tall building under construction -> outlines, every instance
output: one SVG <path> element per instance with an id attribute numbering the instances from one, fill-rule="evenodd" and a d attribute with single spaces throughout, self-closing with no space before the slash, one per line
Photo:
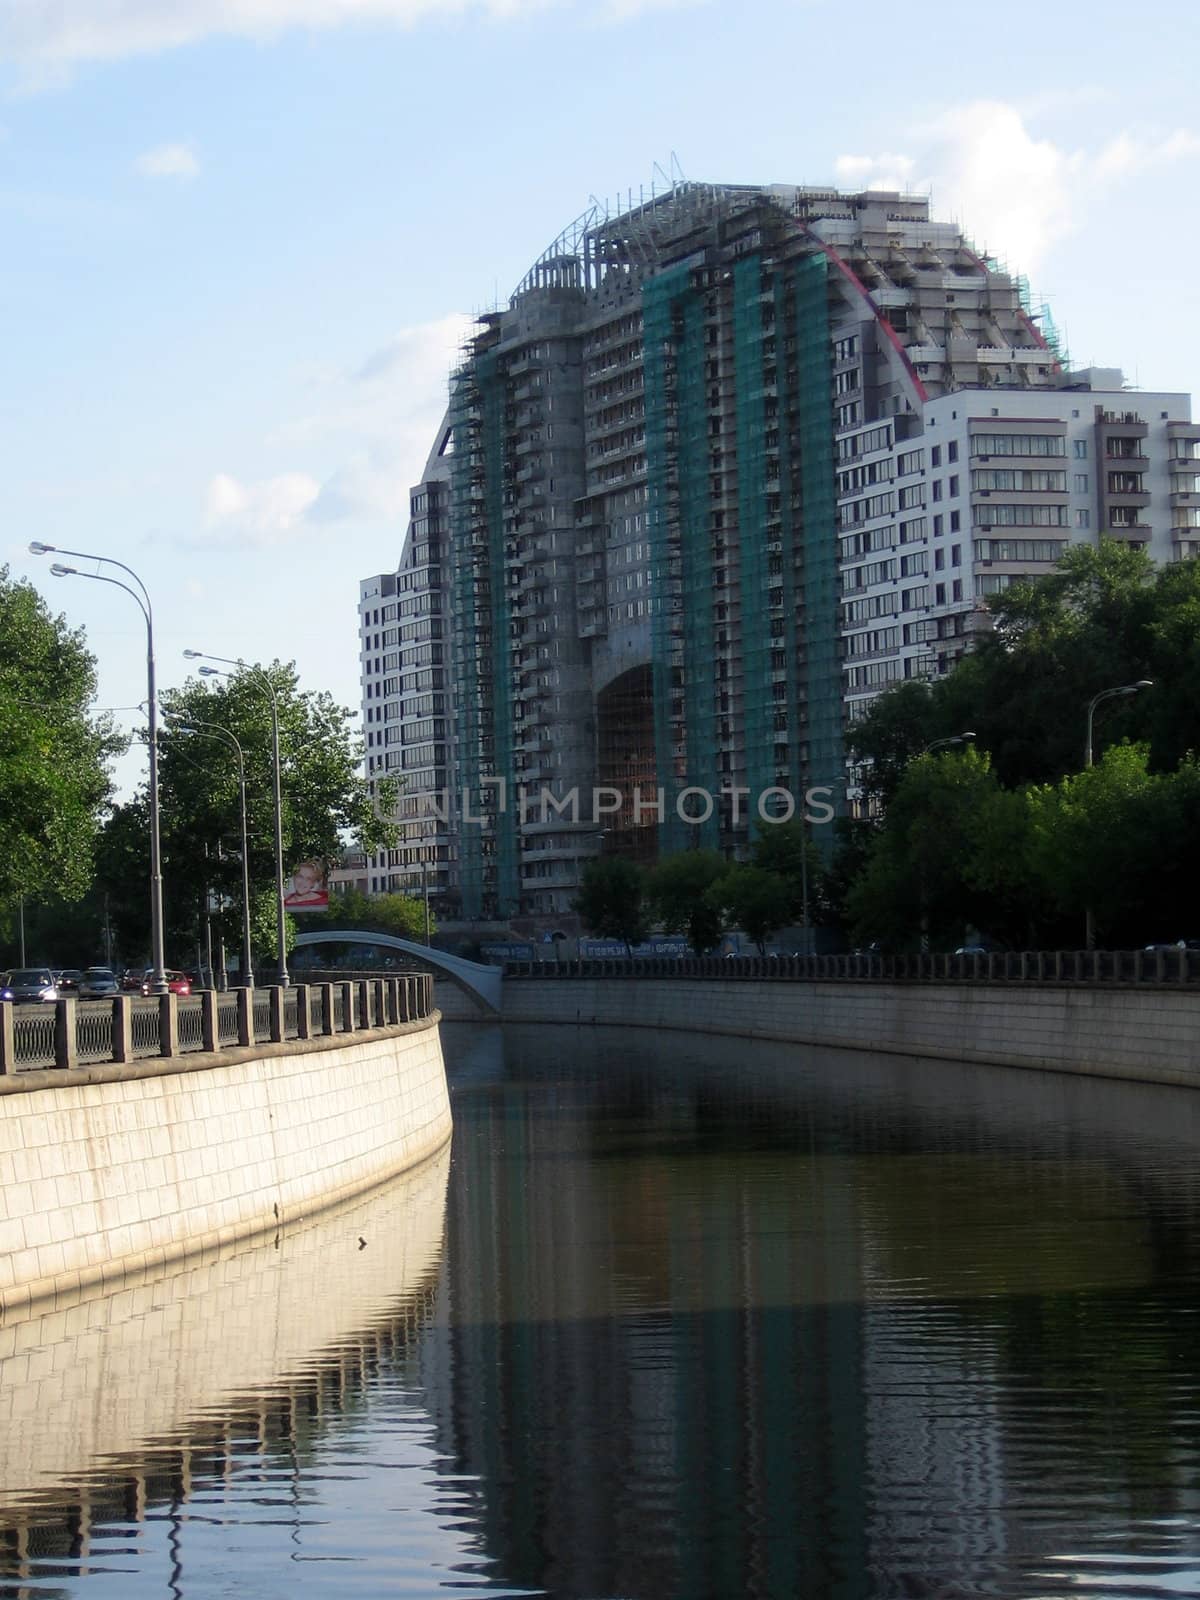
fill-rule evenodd
<path id="1" fill-rule="evenodd" d="M 1048 315 L 995 259 L 973 250 L 956 226 L 931 220 L 925 197 L 798 188 L 680 184 L 615 216 L 593 209 L 539 257 L 504 310 L 483 317 L 451 385 L 448 425 L 413 507 L 440 508 L 440 533 L 406 581 L 428 589 L 423 638 L 380 643 L 377 579 L 366 582 L 360 611 L 371 772 L 403 775 L 447 771 L 471 813 L 443 825 L 445 909 L 468 917 L 565 917 L 588 858 L 617 851 L 643 861 L 696 843 L 737 854 L 760 815 L 818 788 L 845 805 L 844 726 L 889 682 L 946 671 L 987 620 L 987 596 L 1019 576 L 1047 570 L 1069 540 L 1111 535 L 1149 544 L 1159 559 L 1194 553 L 1200 532 L 1198 439 L 1185 397 L 1125 392 L 1118 372 L 1072 373 Z M 377 886 L 412 885 L 412 848 L 380 867 Z"/>

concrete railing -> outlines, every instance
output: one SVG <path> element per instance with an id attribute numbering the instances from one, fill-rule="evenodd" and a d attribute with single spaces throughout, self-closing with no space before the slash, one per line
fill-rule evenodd
<path id="1" fill-rule="evenodd" d="M 955 955 L 932 953 L 889 956 L 867 955 L 603 959 L 554 962 L 509 962 L 504 966 L 506 980 L 526 978 L 708 978 L 823 982 L 935 983 L 1035 983 L 1061 985 L 1160 984 L 1170 986 L 1200 982 L 1200 951 L 1172 947 L 1148 951 L 1042 951 Z"/>
<path id="2" fill-rule="evenodd" d="M 386 976 L 349 976 L 336 982 L 203 993 L 184 998 L 172 994 L 146 999 L 125 993 L 107 1001 L 87 1002 L 68 997 L 40 1006 L 0 1002 L 0 1076 L 22 1071 L 170 1058 L 198 1052 L 212 1052 L 396 1026 L 430 1017 L 435 1009 L 432 975 L 425 972 Z"/>

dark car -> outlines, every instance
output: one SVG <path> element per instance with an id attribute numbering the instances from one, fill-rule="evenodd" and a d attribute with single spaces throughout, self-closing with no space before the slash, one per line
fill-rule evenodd
<path id="1" fill-rule="evenodd" d="M 102 967 L 91 967 L 83 971 L 78 986 L 78 994 L 81 999 L 109 998 L 120 993 L 120 986 L 112 970 Z"/>
<path id="2" fill-rule="evenodd" d="M 29 1002 L 52 1002 L 58 999 L 58 991 L 52 972 L 46 968 L 13 969 L 6 976 L 0 998 L 20 1003 Z"/>
<path id="3" fill-rule="evenodd" d="M 125 968 L 118 980 L 120 989 L 124 992 L 140 993 L 145 975 L 145 969 L 139 968 Z"/>
<path id="4" fill-rule="evenodd" d="M 80 969 L 63 969 L 57 974 L 56 985 L 62 995 L 77 994 L 83 973 Z"/>

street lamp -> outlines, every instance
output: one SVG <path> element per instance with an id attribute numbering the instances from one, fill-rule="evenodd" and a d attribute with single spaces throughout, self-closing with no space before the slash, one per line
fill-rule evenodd
<path id="1" fill-rule="evenodd" d="M 1085 769 L 1090 769 L 1093 765 L 1093 722 L 1095 710 L 1099 704 L 1111 698 L 1128 697 L 1153 686 L 1153 680 L 1142 679 L 1132 683 L 1103 690 L 1091 698 L 1087 710 L 1087 726 L 1084 763 Z"/>
<path id="2" fill-rule="evenodd" d="M 99 573 L 88 573 L 57 562 L 51 566 L 51 574 L 57 577 L 77 576 L 119 587 L 133 598 L 141 610 L 146 624 L 147 649 L 150 841 L 151 859 L 151 929 L 153 970 L 149 985 L 150 994 L 162 995 L 168 992 L 164 960 L 163 907 L 159 803 L 157 728 L 157 702 L 151 601 L 143 581 L 133 570 L 120 561 L 92 553 L 67 550 L 35 541 L 28 546 L 32 554 L 60 554 L 118 568 L 134 581 L 136 588 L 116 578 Z"/>
<path id="3" fill-rule="evenodd" d="M 962 733 L 934 740 L 924 748 L 921 755 L 927 755 L 941 748 L 970 743 L 976 739 L 976 733 L 972 731 L 966 731 Z"/>
<path id="4" fill-rule="evenodd" d="M 1085 770 L 1093 768 L 1093 727 L 1095 710 L 1104 701 L 1114 698 L 1130 697 L 1145 689 L 1153 687 L 1153 680 L 1142 679 L 1125 685 L 1116 686 L 1099 692 L 1088 702 L 1087 713 L 1084 764 Z M 1095 945 L 1095 935 L 1093 910 L 1090 901 L 1085 908 L 1085 948 L 1091 951 Z"/>
<path id="5" fill-rule="evenodd" d="M 227 743 L 233 748 L 236 757 L 240 798 L 240 817 L 242 864 L 243 920 L 243 986 L 248 989 L 254 989 L 250 903 L 249 863 L 245 774 L 243 750 L 239 741 L 230 731 L 215 723 L 198 719 L 182 719 L 173 714 L 167 713 L 172 725 L 181 731 L 194 732 L 201 736 Z"/>
<path id="6" fill-rule="evenodd" d="M 281 784 L 278 706 L 276 691 L 268 675 L 258 666 L 193 650 L 186 650 L 182 653 L 188 659 L 221 662 L 253 677 L 265 688 L 270 698 L 272 721 L 272 753 L 273 769 L 278 952 L 277 983 L 286 989 L 290 982 L 286 956 L 286 919 L 283 862 Z M 201 676 L 220 676 L 232 678 L 235 674 L 204 666 L 198 669 Z"/>

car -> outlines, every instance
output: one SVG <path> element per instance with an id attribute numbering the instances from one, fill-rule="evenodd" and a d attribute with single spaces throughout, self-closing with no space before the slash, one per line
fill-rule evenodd
<path id="1" fill-rule="evenodd" d="M 140 992 L 146 971 L 144 968 L 126 968 L 121 973 L 118 980 L 120 988 L 123 992 Z"/>
<path id="2" fill-rule="evenodd" d="M 56 986 L 59 990 L 61 995 L 68 995 L 77 993 L 83 974 L 80 969 L 62 969 L 56 975 Z"/>
<path id="3" fill-rule="evenodd" d="M 55 1002 L 60 996 L 52 974 L 49 968 L 24 968 L 11 970 L 6 976 L 0 998 L 18 1003 L 36 1002 L 40 1003 Z"/>
<path id="4" fill-rule="evenodd" d="M 965 944 L 957 947 L 954 953 L 956 956 L 981 955 L 986 955 L 990 953 L 988 947 L 976 943 L 974 944 Z"/>
<path id="5" fill-rule="evenodd" d="M 179 996 L 189 996 L 192 991 L 191 979 L 182 971 L 168 969 L 165 973 L 168 991 Z M 143 996 L 151 995 L 154 975 L 153 969 L 146 969 L 141 986 L 141 992 Z"/>
<path id="6" fill-rule="evenodd" d="M 102 967 L 90 967 L 82 972 L 78 987 L 78 991 L 80 999 L 91 999 L 108 998 L 120 993 L 120 986 L 114 974 L 110 969 Z"/>

